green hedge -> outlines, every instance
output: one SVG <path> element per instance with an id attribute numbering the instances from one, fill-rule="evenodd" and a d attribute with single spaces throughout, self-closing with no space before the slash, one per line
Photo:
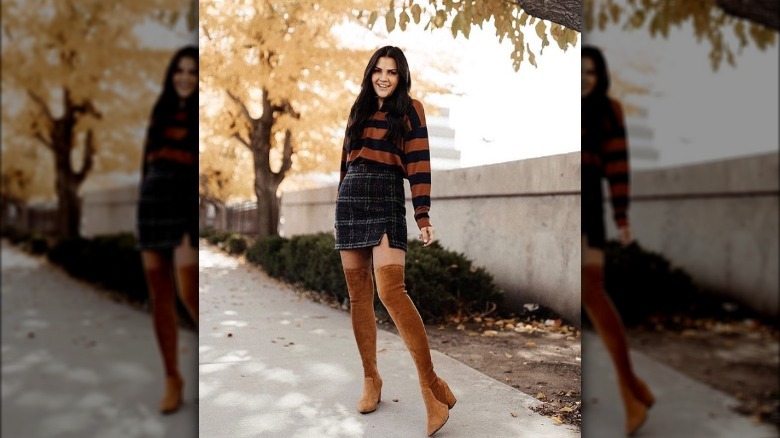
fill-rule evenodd
<path id="1" fill-rule="evenodd" d="M 409 294 L 426 322 L 437 322 L 456 312 L 473 313 L 484 310 L 489 301 L 501 305 L 503 295 L 493 282 L 492 276 L 483 269 L 475 267 L 464 255 L 443 249 L 437 242 L 425 249 L 419 241 L 410 241 L 406 259 L 406 284 Z M 269 275 L 300 285 L 304 288 L 331 295 L 341 303 L 349 299 L 339 253 L 334 248 L 335 242 L 332 233 L 307 234 L 285 239 L 278 236 L 259 240 L 247 250 L 247 260 L 263 267 Z M 377 306 L 379 301 L 375 294 Z"/>
<path id="2" fill-rule="evenodd" d="M 51 262 L 59 265 L 72 276 L 103 287 L 117 294 L 130 302 L 147 306 L 150 300 L 141 255 L 136 247 L 135 235 L 131 233 L 120 233 L 118 234 L 98 236 L 92 239 L 79 238 L 63 239 L 53 245 L 46 256 Z M 195 324 L 181 301 L 177 297 L 177 312 L 180 320 L 188 327 L 193 328 Z"/>
<path id="3" fill-rule="evenodd" d="M 7 228 L 3 230 L 2 236 L 7 238 L 11 243 L 20 247 L 24 250 L 36 255 L 44 254 L 49 250 L 50 244 L 49 239 L 44 235 L 34 232 L 22 231 L 12 228 Z"/>
<path id="4" fill-rule="evenodd" d="M 70 274 L 74 276 L 102 286 L 113 291 L 119 292 L 131 301 L 143 303 L 148 302 L 148 295 L 141 258 L 139 253 L 135 246 L 135 236 L 131 233 L 122 233 L 118 234 L 100 236 L 93 239 L 76 238 L 70 239 L 64 239 L 55 244 L 48 254 L 49 260 L 60 265 Z"/>
<path id="5" fill-rule="evenodd" d="M 673 267 L 668 259 L 660 254 L 642 248 L 635 242 L 625 247 L 616 241 L 609 241 L 605 248 L 605 288 L 627 325 L 644 322 L 651 316 L 666 315 L 694 312 L 702 312 L 713 305 L 713 301 L 720 301 L 710 294 L 703 294 L 694 284 L 689 274 L 681 269 Z"/>

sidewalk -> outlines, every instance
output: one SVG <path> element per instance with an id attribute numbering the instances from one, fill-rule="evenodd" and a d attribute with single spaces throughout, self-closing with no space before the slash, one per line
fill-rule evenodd
<path id="1" fill-rule="evenodd" d="M 88 284 L 71 278 L 62 271 L 39 258 L 32 257 L 3 242 L 2 247 L 2 422 L 2 437 L 41 438 L 45 437 L 110 438 L 197 437 L 197 423 L 195 348 L 197 339 L 193 332 L 180 331 L 180 362 L 185 379 L 185 404 L 176 415 L 161 416 L 156 408 L 163 389 L 162 366 L 153 332 L 150 315 L 112 301 Z"/>
<path id="2" fill-rule="evenodd" d="M 362 390 L 362 369 L 352 332 L 349 314 L 300 298 L 289 286 L 268 277 L 261 270 L 239 264 L 237 260 L 209 247 L 200 247 L 201 320 L 199 361 L 200 383 L 200 438 L 234 437 L 325 438 L 348 437 L 394 438 L 425 437 L 426 418 L 414 364 L 401 339 L 380 329 L 378 337 L 378 363 L 384 382 L 382 401 L 375 412 L 363 416 L 356 411 L 356 403 Z M 458 400 L 446 425 L 436 434 L 436 438 L 577 437 L 580 433 L 572 426 L 555 426 L 551 419 L 535 414 L 529 408 L 540 403 L 532 397 L 488 377 L 434 350 L 433 359 L 437 372 L 448 381 Z"/>
<path id="3" fill-rule="evenodd" d="M 736 399 L 688 377 L 636 351 L 632 351 L 631 355 L 636 373 L 646 381 L 656 397 L 656 402 L 650 410 L 646 422 L 635 436 L 639 438 L 767 438 L 778 437 L 778 430 L 771 425 L 757 424 L 746 417 L 736 413 L 728 408 L 739 404 Z M 623 438 L 624 415 L 614 369 L 604 346 L 594 332 L 584 331 L 582 340 L 583 356 L 582 372 L 583 390 L 583 415 L 582 438 Z"/>

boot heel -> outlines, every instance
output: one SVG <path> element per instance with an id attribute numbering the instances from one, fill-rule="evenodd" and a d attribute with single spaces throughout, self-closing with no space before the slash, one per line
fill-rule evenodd
<path id="1" fill-rule="evenodd" d="M 454 395 L 445 381 L 439 377 L 437 377 L 432 388 L 433 393 L 440 402 L 447 404 L 448 408 L 451 409 L 453 408 L 457 401 Z"/>

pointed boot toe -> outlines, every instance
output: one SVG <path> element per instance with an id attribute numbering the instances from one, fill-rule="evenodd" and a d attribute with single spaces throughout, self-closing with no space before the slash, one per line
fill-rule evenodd
<path id="1" fill-rule="evenodd" d="M 429 437 L 433 435 L 444 426 L 449 417 L 449 409 L 447 404 L 439 401 L 432 392 L 430 388 L 423 388 L 422 392 L 427 414 L 427 433 Z"/>
<path id="2" fill-rule="evenodd" d="M 626 416 L 626 421 L 625 432 L 627 436 L 632 436 L 645 422 L 647 418 L 647 407 L 644 403 L 634 396 L 632 392 L 626 388 L 621 388 L 621 394 L 623 398 L 624 405 Z"/>

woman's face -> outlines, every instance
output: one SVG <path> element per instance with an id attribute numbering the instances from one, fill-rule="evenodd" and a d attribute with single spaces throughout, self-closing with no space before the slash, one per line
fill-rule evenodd
<path id="1" fill-rule="evenodd" d="M 187 99 L 196 89 L 198 77 L 198 68 L 194 59 L 190 57 L 182 57 L 179 61 L 177 66 L 173 74 L 173 84 L 176 92 L 181 99 Z"/>
<path id="2" fill-rule="evenodd" d="M 583 98 L 591 94 L 596 87 L 598 80 L 594 61 L 589 57 L 582 57 L 581 62 L 581 67 L 582 71 L 581 76 L 581 95 Z"/>
<path id="3" fill-rule="evenodd" d="M 392 58 L 388 57 L 380 57 L 377 62 L 372 74 L 371 78 L 374 90 L 380 101 L 380 105 L 384 100 L 392 95 L 397 87 L 399 79 L 396 61 Z"/>

